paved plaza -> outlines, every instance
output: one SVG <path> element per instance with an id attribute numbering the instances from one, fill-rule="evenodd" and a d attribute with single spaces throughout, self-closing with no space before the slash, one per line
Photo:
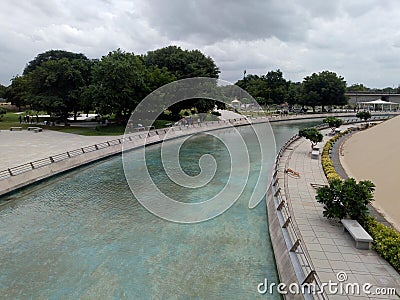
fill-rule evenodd
<path id="1" fill-rule="evenodd" d="M 19 165 L 76 149 L 119 138 L 121 136 L 84 136 L 49 130 L 45 130 L 42 132 L 35 133 L 27 130 L 18 131 L 0 130 L 0 170 L 2 170 Z"/>
<path id="2" fill-rule="evenodd" d="M 316 190 L 311 184 L 320 185 L 328 184 L 322 169 L 320 159 L 311 159 L 311 143 L 303 138 L 291 144 L 284 153 L 279 166 L 280 171 L 289 168 L 300 173 L 300 178 L 280 174 L 281 178 L 285 177 L 285 194 L 305 245 L 309 253 L 316 271 L 322 282 L 338 282 L 337 277 L 338 272 L 345 272 L 347 276 L 345 283 L 357 283 L 361 285 L 367 282 L 373 286 L 369 291 L 374 292 L 377 287 L 396 288 L 398 294 L 400 290 L 400 275 L 383 259 L 373 250 L 359 250 L 355 248 L 355 242 L 348 233 L 344 233 L 341 225 L 336 221 L 331 221 L 323 217 L 323 207 L 315 200 Z M 397 295 L 391 296 L 360 293 L 359 295 L 328 295 L 329 299 L 400 299 Z M 325 135 L 330 130 L 322 131 L 324 138 L 322 145 L 331 137 Z"/>

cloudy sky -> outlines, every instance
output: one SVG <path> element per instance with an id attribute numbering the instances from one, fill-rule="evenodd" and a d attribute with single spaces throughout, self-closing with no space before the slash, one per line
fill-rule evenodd
<path id="1" fill-rule="evenodd" d="M 234 83 L 243 76 L 243 70 L 255 74 L 265 74 L 270 70 L 281 69 L 286 79 L 301 81 L 307 75 L 325 70 L 333 71 L 344 77 L 348 84 L 362 83 L 370 87 L 398 87 L 400 79 L 400 0 L 338 0 L 332 1 L 310 0 L 110 0 L 21 0 L 17 1 L 3 1 L 0 13 L 0 83 L 7 86 L 14 75 L 21 74 L 26 64 L 38 54 L 50 49 L 61 49 L 85 54 L 90 58 L 98 58 L 117 48 L 139 54 L 173 44 L 186 49 L 198 49 L 213 58 L 221 71 L 220 78 Z"/>

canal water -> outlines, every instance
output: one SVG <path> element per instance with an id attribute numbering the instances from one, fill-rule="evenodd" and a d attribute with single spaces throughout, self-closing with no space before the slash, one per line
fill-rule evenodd
<path id="1" fill-rule="evenodd" d="M 0 199 L 3 202 L 13 199 L 0 208 L 0 299 L 236 299 L 280 299 L 279 294 L 259 295 L 256 286 L 266 278 L 271 282 L 278 282 L 278 278 L 271 244 L 269 238 L 265 202 L 250 210 L 247 205 L 254 178 L 250 178 L 239 200 L 222 215 L 204 222 L 193 224 L 179 224 L 160 219 L 143 208 L 133 196 L 124 177 L 121 156 L 115 156 L 47 180 Z M 183 171 L 193 176 L 199 173 L 198 159 L 204 153 L 212 155 L 219 165 L 208 190 L 189 191 L 179 188 L 171 188 L 167 176 L 163 174 L 160 160 L 160 145 L 152 145 L 147 149 L 148 170 L 161 189 L 172 197 L 202 201 L 212 193 L 218 192 L 224 184 L 229 173 L 230 161 L 225 159 L 228 153 L 224 146 L 211 136 L 204 134 L 193 137 L 192 142 L 182 147 L 180 157 Z M 319 121 L 292 121 L 272 124 L 278 148 L 301 128 L 316 125 Z M 250 161 L 252 170 L 257 170 L 260 164 L 257 147 L 250 146 Z M 274 158 L 272 154 L 263 163 L 271 165 Z M 240 130 L 245 136 L 247 128 L 241 126 Z M 128 154 L 135 161 L 135 150 Z M 228 136 L 230 129 L 222 133 Z"/>

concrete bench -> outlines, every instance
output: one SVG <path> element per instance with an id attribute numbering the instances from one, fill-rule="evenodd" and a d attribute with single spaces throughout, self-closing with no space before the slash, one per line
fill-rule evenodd
<path id="1" fill-rule="evenodd" d="M 38 127 L 28 127 L 27 130 L 29 131 L 33 130 L 35 133 L 40 132 L 42 132 L 42 128 Z"/>
<path id="2" fill-rule="evenodd" d="M 319 154 L 320 154 L 319 150 L 313 150 L 311 153 L 311 158 L 314 159 L 318 159 L 319 158 Z"/>
<path id="3" fill-rule="evenodd" d="M 342 223 L 344 227 L 343 228 L 344 231 L 348 231 L 355 241 L 356 243 L 356 248 L 359 249 L 366 250 L 370 249 L 370 245 L 373 241 L 373 239 L 365 230 L 356 220 L 348 219 L 342 219 L 341 222 Z"/>
<path id="4" fill-rule="evenodd" d="M 22 127 L 10 127 L 10 131 L 14 131 L 17 130 L 22 131 Z"/>

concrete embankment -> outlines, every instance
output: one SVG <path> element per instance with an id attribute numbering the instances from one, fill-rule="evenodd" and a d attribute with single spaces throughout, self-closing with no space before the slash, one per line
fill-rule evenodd
<path id="1" fill-rule="evenodd" d="M 267 122 L 267 118 L 252 119 L 251 123 L 245 118 L 226 121 L 212 122 L 208 122 L 198 125 L 198 124 L 188 127 L 175 127 L 156 130 L 144 131 L 122 137 L 116 139 L 95 144 L 68 151 L 15 166 L 0 171 L 0 196 L 25 186 L 39 181 L 52 176 L 78 167 L 95 161 L 100 159 L 121 153 L 122 150 L 129 150 L 148 145 L 197 133 L 227 128 L 234 126 L 242 126 L 257 123 Z"/>

